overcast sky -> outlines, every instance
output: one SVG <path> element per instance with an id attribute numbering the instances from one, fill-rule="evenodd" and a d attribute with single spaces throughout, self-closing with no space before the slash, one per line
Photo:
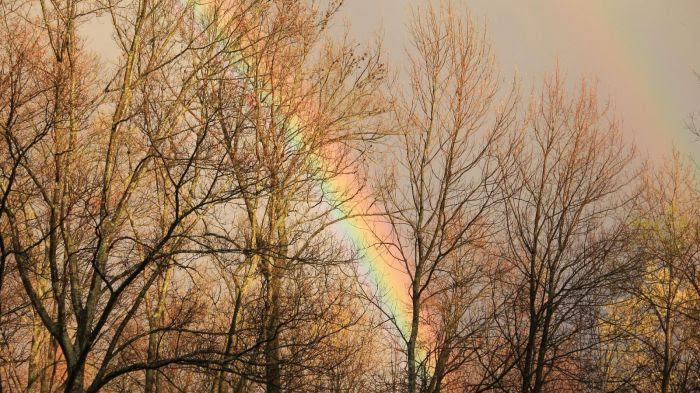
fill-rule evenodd
<path id="1" fill-rule="evenodd" d="M 613 99 L 617 113 L 624 122 L 625 134 L 635 141 L 641 153 L 659 156 L 669 151 L 674 144 L 682 151 L 700 158 L 700 142 L 694 142 L 684 126 L 690 114 L 700 112 L 700 83 L 694 71 L 700 72 L 700 0 L 454 0 L 459 7 L 467 7 L 476 19 L 486 23 L 503 76 L 511 75 L 517 71 L 526 91 L 547 72 L 552 72 L 558 57 L 562 70 L 570 81 L 584 77 L 597 79 L 601 96 Z M 396 66 L 401 60 L 407 40 L 406 25 L 412 5 L 425 4 L 427 0 L 346 0 L 340 18 L 350 24 L 352 36 L 364 41 L 381 31 L 390 64 Z"/>

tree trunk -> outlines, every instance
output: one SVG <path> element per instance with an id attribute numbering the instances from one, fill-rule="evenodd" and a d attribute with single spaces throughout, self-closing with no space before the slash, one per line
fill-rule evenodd
<path id="1" fill-rule="evenodd" d="M 548 304 L 546 310 L 545 318 L 542 329 L 542 334 L 538 350 L 538 355 L 537 359 L 534 384 L 533 393 L 539 393 L 542 391 L 544 384 L 544 379 L 545 357 L 549 345 L 551 320 L 554 312 L 552 301 L 552 299 L 548 299 Z M 549 285 L 552 285 L 551 281 Z"/>
<path id="2" fill-rule="evenodd" d="M 168 265 L 165 272 L 159 279 L 161 280 L 160 284 L 157 288 L 156 298 L 156 306 L 154 311 L 149 318 L 149 327 L 152 331 L 149 335 L 147 361 L 150 363 L 157 361 L 160 355 L 160 350 L 162 335 L 158 330 L 164 327 L 165 321 L 165 301 L 166 295 L 172 274 L 172 265 Z M 147 369 L 146 372 L 144 393 L 157 393 L 162 392 L 158 370 L 152 369 Z"/>
<path id="3" fill-rule="evenodd" d="M 229 327 L 224 352 L 224 362 L 229 362 L 227 358 L 231 355 L 236 343 L 237 326 L 242 299 L 242 289 L 239 289 L 235 301 L 233 313 Z M 213 386 L 212 393 L 229 393 L 231 383 L 225 380 L 226 372 L 222 370 L 218 374 Z"/>
<path id="4" fill-rule="evenodd" d="M 672 316 L 673 298 L 672 294 L 673 278 L 673 272 L 670 268 L 669 277 L 667 300 L 665 315 L 664 344 L 663 365 L 661 387 L 661 393 L 668 393 L 670 389 L 670 382 L 672 367 L 672 344 L 673 329 Z"/>
<path id="5" fill-rule="evenodd" d="M 30 353 L 28 377 L 28 387 L 27 391 L 31 393 L 44 393 L 49 392 L 52 375 L 53 365 L 55 358 L 55 347 L 52 343 L 51 336 L 37 313 L 33 313 L 32 322 L 33 326 L 32 331 L 32 341 Z M 49 289 L 49 281 L 43 278 L 48 272 L 48 268 L 45 266 L 38 280 L 37 287 L 37 294 L 43 299 Z"/>
<path id="6" fill-rule="evenodd" d="M 72 380 L 72 384 L 70 386 L 66 386 L 65 393 L 84 393 L 84 363 L 82 363 L 72 370 L 69 370 L 68 377 L 69 382 Z"/>
<path id="7" fill-rule="evenodd" d="M 531 383 L 532 365 L 534 357 L 537 330 L 539 322 L 536 310 L 536 293 L 537 289 L 535 279 L 532 275 L 530 278 L 529 301 L 529 327 L 527 341 L 524 358 L 524 364 L 521 371 L 522 378 L 521 393 L 529 393 L 531 390 Z M 531 274 L 534 274 L 534 255 L 531 261 Z"/>
<path id="8" fill-rule="evenodd" d="M 266 393 L 277 393 L 281 392 L 281 382 L 279 354 L 278 328 L 279 322 L 279 289 L 280 281 L 277 270 L 274 266 L 272 262 L 268 261 L 266 270 L 268 275 L 267 279 L 268 285 L 267 293 L 268 309 L 265 327 L 265 347 L 264 351 L 265 359 L 265 371 Z"/>
<path id="9" fill-rule="evenodd" d="M 421 274 L 420 269 L 416 269 L 415 277 L 412 283 L 412 309 L 411 330 L 409 339 L 407 345 L 407 354 L 408 388 L 407 393 L 416 393 L 417 385 L 416 352 L 418 334 L 420 318 L 420 301 L 421 301 L 419 292 L 420 288 Z"/>
<path id="10" fill-rule="evenodd" d="M 48 332 L 46 330 L 41 320 L 37 314 L 33 312 L 32 325 L 32 339 L 30 352 L 28 376 L 28 384 L 27 391 L 30 393 L 37 393 L 42 392 L 41 387 L 45 372 L 46 372 L 44 365 L 44 356 L 47 351 Z"/>

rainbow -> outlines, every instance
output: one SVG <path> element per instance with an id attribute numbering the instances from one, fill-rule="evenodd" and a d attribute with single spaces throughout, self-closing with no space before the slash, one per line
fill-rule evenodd
<path id="1" fill-rule="evenodd" d="M 398 266 L 396 260 L 384 249 L 375 245 L 377 237 L 386 239 L 392 236 L 391 230 L 386 223 L 379 221 L 370 222 L 369 218 L 379 212 L 369 203 L 369 193 L 356 195 L 351 206 L 337 196 L 346 195 L 356 181 L 351 175 L 341 175 L 324 181 L 320 186 L 324 196 L 330 205 L 339 207 L 335 213 L 338 220 L 339 236 L 362 253 L 361 264 L 365 273 L 376 287 L 381 296 L 382 307 L 404 338 L 408 336 L 411 316 L 409 290 L 410 279 L 405 271 Z M 675 132 L 680 136 L 685 131 L 678 127 L 678 119 L 673 114 L 671 94 L 659 83 L 653 83 L 652 70 L 648 69 L 654 63 L 642 58 L 642 50 L 633 45 L 636 41 L 618 34 L 613 34 L 616 15 L 609 2 L 599 2 L 591 8 L 584 7 L 584 11 L 577 16 L 588 26 L 609 25 L 607 29 L 590 29 L 589 31 L 601 45 L 599 49 L 600 56 L 610 59 L 620 71 L 619 75 L 626 79 L 626 85 L 635 87 L 640 90 L 635 96 L 639 106 L 652 109 L 647 112 L 652 127 L 662 132 Z M 195 0 L 180 0 L 184 7 L 191 8 L 197 17 L 206 19 L 207 6 Z M 292 148 L 302 150 L 306 144 L 302 132 L 293 132 L 290 143 Z M 328 166 L 320 156 L 313 155 L 307 159 L 310 166 L 321 171 Z M 292 129 L 301 130 L 304 119 L 296 116 L 288 120 Z M 241 75 L 248 75 L 249 66 L 242 60 L 240 69 Z M 566 13 L 560 8 L 568 5 L 556 4 L 550 10 L 554 13 Z M 569 18 L 553 18 L 564 23 L 569 23 Z M 266 102 L 266 97 L 261 97 L 262 102 Z"/>
<path id="2" fill-rule="evenodd" d="M 583 4 L 553 1 L 544 8 L 544 17 L 556 22 L 561 29 L 570 29 L 572 22 L 578 30 L 584 30 L 589 36 L 587 40 L 595 44 L 595 55 L 605 59 L 615 71 L 616 83 L 623 96 L 619 97 L 618 102 L 623 99 L 625 105 L 635 107 L 635 126 L 639 128 L 642 145 L 653 156 L 664 157 L 668 154 L 666 148 L 672 144 L 677 148 L 696 157 L 700 155 L 700 144 L 692 143 L 690 134 L 686 128 L 684 122 L 689 114 L 680 113 L 679 108 L 685 107 L 688 103 L 680 102 L 679 96 L 661 75 L 665 75 L 669 71 L 663 69 L 661 59 L 677 55 L 683 50 L 672 42 L 668 42 L 667 48 L 677 52 L 657 53 L 648 45 L 625 26 L 624 20 L 630 18 L 630 8 L 637 4 L 633 2 L 594 1 Z M 697 64 L 677 62 L 680 66 L 677 70 L 680 74 L 686 73 L 686 77 L 692 78 L 692 67 Z"/>
<path id="3" fill-rule="evenodd" d="M 377 220 L 369 221 L 369 217 L 377 217 L 380 213 L 368 201 L 372 199 L 367 191 L 355 193 L 352 199 L 352 206 L 341 197 L 356 189 L 353 185 L 358 182 L 355 176 L 350 174 L 342 174 L 326 180 L 319 186 L 329 206 L 336 206 L 334 219 L 337 223 L 338 229 L 337 235 L 362 255 L 360 261 L 363 272 L 371 281 L 379 295 L 382 310 L 396 328 L 405 341 L 409 336 L 411 316 L 410 307 L 410 278 L 404 269 L 400 269 L 396 261 L 383 246 L 377 246 L 377 239 L 389 239 L 393 235 L 388 223 Z M 305 142 L 303 133 L 294 131 L 303 129 L 304 120 L 297 115 L 292 115 L 292 119 L 285 119 L 290 125 L 290 146 L 296 150 L 304 150 Z M 193 10 L 195 17 L 207 23 L 207 7 L 196 0 L 180 0 L 183 7 Z M 322 172 L 330 166 L 321 156 L 312 154 L 307 159 L 308 166 Z M 246 63 L 244 58 L 236 58 L 240 73 L 247 77 L 252 66 Z M 420 362 L 428 362 L 424 350 L 419 347 L 417 356 Z M 269 100 L 270 95 L 261 94 L 259 98 L 264 103 Z"/>

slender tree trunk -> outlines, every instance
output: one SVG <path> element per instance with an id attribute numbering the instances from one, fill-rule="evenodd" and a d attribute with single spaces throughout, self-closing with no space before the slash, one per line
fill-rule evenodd
<path id="1" fill-rule="evenodd" d="M 28 377 L 28 392 L 33 393 L 43 393 L 48 392 L 54 361 L 55 349 L 52 353 L 51 336 L 37 313 L 33 313 L 32 322 L 32 341 L 30 353 Z M 48 270 L 45 265 L 41 273 L 37 283 L 37 292 L 40 297 L 44 298 L 49 290 L 49 284 L 48 280 L 44 278 Z"/>
<path id="2" fill-rule="evenodd" d="M 0 298 L 2 298 L 2 292 L 4 281 L 5 268 L 8 255 L 8 253 L 6 252 L 4 236 L 0 231 Z M 0 218 L 2 218 L 4 207 L 4 202 L 0 206 Z M 1 377 L 0 380 L 0 393 L 4 392 L 3 391 L 3 382 Z M 0 316 L 3 312 L 2 302 L 0 302 Z M 9 192 L 9 187 L 6 188 L 5 193 Z"/>
<path id="3" fill-rule="evenodd" d="M 664 353 L 664 360 L 662 374 L 661 389 L 661 393 L 669 393 L 670 380 L 672 364 L 672 329 L 670 315 L 670 309 L 667 309 L 666 322 L 665 336 Z"/>
<path id="4" fill-rule="evenodd" d="M 44 367 L 44 356 L 47 349 L 48 334 L 41 320 L 37 314 L 33 312 L 32 323 L 32 339 L 30 353 L 28 375 L 28 386 L 27 391 L 30 393 L 37 393 L 42 392 L 41 385 L 46 371 Z"/>
<path id="5" fill-rule="evenodd" d="M 279 265 L 286 249 L 281 246 L 282 240 L 280 235 L 284 233 L 282 228 L 283 224 L 282 210 L 279 206 L 278 196 L 274 196 L 271 202 L 270 230 L 269 239 L 275 239 L 274 243 L 268 241 L 266 245 L 269 249 L 266 252 L 264 273 L 267 284 L 267 312 L 264 329 L 265 348 L 264 346 L 266 393 L 281 393 L 281 378 L 279 344 L 278 332 L 280 317 L 280 299 L 281 273 Z M 268 255 L 272 252 L 276 255 Z"/>
<path id="6" fill-rule="evenodd" d="M 672 351 L 673 323 L 672 318 L 673 296 L 673 269 L 672 266 L 669 270 L 669 274 L 665 315 L 664 344 L 664 351 L 661 388 L 661 393 L 668 393 L 670 389 L 670 382 L 672 367 Z"/>
<path id="7" fill-rule="evenodd" d="M 544 378 L 545 358 L 548 346 L 549 346 L 550 332 L 549 333 L 552 316 L 554 311 L 552 303 L 552 299 L 549 299 L 546 311 L 545 318 L 542 329 L 542 334 L 538 350 L 538 355 L 537 359 L 534 384 L 533 393 L 539 393 L 542 391 L 544 384 Z M 549 285 L 552 285 L 551 281 Z"/>
<path id="8" fill-rule="evenodd" d="M 529 289 L 529 327 L 526 347 L 524 357 L 524 364 L 521 371 L 522 379 L 521 392 L 528 393 L 531 391 L 531 383 L 532 365 L 534 358 L 538 321 L 538 317 L 536 311 L 536 284 L 534 276 L 534 262 L 531 262 L 531 272 L 533 272 L 530 278 Z M 534 261 L 534 257 L 531 259 Z"/>
<path id="9" fill-rule="evenodd" d="M 279 328 L 281 315 L 280 300 L 280 294 L 282 282 L 282 275 L 286 266 L 287 246 L 286 220 L 287 214 L 286 201 L 281 197 L 285 190 L 279 189 L 277 194 L 273 196 L 271 202 L 270 231 L 269 238 L 276 240 L 265 245 L 269 247 L 268 253 L 272 251 L 275 255 L 269 255 L 265 258 L 268 288 L 267 296 L 268 304 L 268 311 L 265 329 L 265 355 L 266 393 L 278 393 L 282 392 L 279 338 Z"/>
<path id="10" fill-rule="evenodd" d="M 224 351 L 224 361 L 229 362 L 226 358 L 230 356 L 235 346 L 238 320 L 242 299 L 242 293 L 239 288 L 235 301 L 233 314 L 231 318 Z M 225 379 L 226 372 L 222 370 L 218 374 L 213 386 L 212 393 L 228 393 L 229 391 L 230 383 Z"/>
<path id="11" fill-rule="evenodd" d="M 162 337 L 162 333 L 156 330 L 163 328 L 165 321 L 165 300 L 172 274 L 173 266 L 169 265 L 160 279 L 161 282 L 157 289 L 157 293 L 156 306 L 154 311 L 149 319 L 149 327 L 152 331 L 149 335 L 147 362 L 156 362 L 160 356 L 160 350 Z M 157 393 L 161 392 L 160 375 L 155 369 L 148 369 L 146 372 L 144 393 Z"/>
<path id="12" fill-rule="evenodd" d="M 160 391 L 159 386 L 159 378 L 157 370 L 151 369 L 146 369 L 144 393 L 155 393 Z M 151 363 L 157 360 L 159 356 L 159 335 L 155 333 L 151 333 L 149 336 L 147 362 Z"/>
<path id="13" fill-rule="evenodd" d="M 274 262 L 269 260 L 266 264 L 268 289 L 267 294 L 268 310 L 265 325 L 265 347 L 264 351 L 265 359 L 265 369 L 266 393 L 277 393 L 281 392 L 281 379 L 280 375 L 278 329 L 279 321 L 279 300 L 280 302 L 279 291 L 280 279 L 276 267 L 273 266 Z"/>
<path id="14" fill-rule="evenodd" d="M 65 392 L 68 393 L 84 393 L 84 362 L 72 369 L 73 370 L 69 369 L 68 379 L 73 381 L 72 386 L 67 386 Z"/>
<path id="15" fill-rule="evenodd" d="M 147 362 L 150 363 L 157 360 L 159 355 L 159 334 L 155 332 L 151 332 L 148 337 Z M 145 382 L 144 393 L 153 393 L 157 391 L 157 380 L 158 378 L 157 371 L 152 369 L 147 369 L 145 373 Z M 152 330 L 157 329 L 159 325 L 158 320 L 158 311 L 157 309 L 149 319 L 149 328 Z"/>
<path id="16" fill-rule="evenodd" d="M 440 393 L 442 384 L 445 374 L 446 370 L 446 365 L 449 359 L 450 355 L 450 350 L 447 348 L 443 348 L 438 355 L 434 370 L 430 378 L 430 382 L 426 392 L 431 393 Z"/>
<path id="17" fill-rule="evenodd" d="M 417 385 L 416 352 L 416 349 L 420 317 L 420 293 L 419 295 L 421 274 L 419 269 L 417 269 L 412 285 L 412 308 L 411 331 L 407 346 L 407 353 L 408 393 L 416 393 Z"/>

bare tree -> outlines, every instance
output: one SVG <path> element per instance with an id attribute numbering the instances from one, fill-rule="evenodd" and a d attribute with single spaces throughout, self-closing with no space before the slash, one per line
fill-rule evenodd
<path id="1" fill-rule="evenodd" d="M 65 2 L 30 2 L 19 6 L 28 15 L 40 10 L 39 17 L 26 22 L 39 25 L 38 43 L 46 50 L 35 55 L 47 65 L 38 70 L 45 87 L 34 100 L 44 110 L 32 126 L 41 139 L 18 139 L 17 129 L 4 130 L 3 136 L 17 156 L 14 175 L 20 185 L 4 193 L 3 232 L 19 276 L 35 314 L 29 368 L 29 386 L 40 380 L 41 391 L 49 391 L 54 381 L 68 392 L 96 391 L 123 374 L 162 367 L 172 363 L 207 365 L 213 348 L 207 346 L 206 331 L 201 332 L 199 339 L 170 350 L 170 356 L 160 357 L 150 348 L 146 359 L 127 355 L 144 338 L 163 340 L 166 331 L 182 337 L 196 318 L 192 304 L 184 305 L 165 327 L 157 314 L 165 306 L 160 298 L 151 310 L 149 331 L 135 328 L 156 283 L 159 297 L 176 264 L 185 270 L 193 255 L 213 251 L 197 246 L 212 235 L 203 230 L 203 219 L 212 206 L 225 204 L 239 196 L 226 151 L 219 146 L 223 136 L 208 126 L 214 117 L 196 98 L 214 75 L 225 71 L 207 66 L 227 47 L 220 44 L 224 38 L 233 46 L 236 36 L 222 37 L 213 22 L 207 25 L 178 3 L 140 1 L 132 4 L 103 4 L 70 0 Z M 103 80 L 94 72 L 98 64 L 82 47 L 79 31 L 80 24 L 98 9 L 108 11 L 120 53 L 116 72 Z M 248 12 L 255 2 L 241 2 L 227 9 L 232 14 Z"/>
<path id="2" fill-rule="evenodd" d="M 697 187 L 691 164 L 683 159 L 677 151 L 661 168 L 648 168 L 642 179 L 640 198 L 632 225 L 635 235 L 632 239 L 631 257 L 639 263 L 636 276 L 620 285 L 625 291 L 610 308 L 606 334 L 627 343 L 625 348 L 620 348 L 612 355 L 618 365 L 610 372 L 610 389 L 618 386 L 631 387 L 637 391 L 691 391 L 698 388 L 697 346 L 698 308 L 698 287 L 697 274 L 700 245 L 698 241 L 698 204 Z"/>
<path id="3" fill-rule="evenodd" d="M 345 189 L 336 189 L 331 186 L 341 178 L 350 178 L 363 169 L 361 163 L 368 142 L 378 138 L 376 118 L 384 109 L 378 93 L 385 73 L 377 49 L 359 53 L 357 45 L 347 41 L 335 43 L 328 39 L 328 25 L 341 3 L 332 1 L 326 9 L 302 2 L 279 2 L 270 5 L 268 17 L 252 29 L 245 41 L 247 52 L 242 71 L 245 84 L 240 87 L 248 100 L 237 106 L 231 104 L 227 85 L 216 92 L 217 105 L 223 106 L 216 124 L 226 136 L 228 153 L 244 164 L 233 169 L 242 193 L 244 228 L 233 241 L 248 252 L 232 277 L 234 304 L 225 351 L 233 349 L 238 338 L 235 331 L 253 322 L 264 344 L 262 352 L 252 352 L 249 363 L 263 366 L 247 368 L 252 380 L 263 380 L 267 392 L 303 388 L 297 384 L 308 384 L 303 374 L 320 367 L 319 358 L 326 353 L 322 349 L 330 336 L 352 324 L 350 320 L 340 325 L 332 321 L 335 310 L 348 302 L 348 294 L 329 284 L 329 277 L 338 277 L 333 266 L 353 260 L 329 234 L 329 229 L 345 218 L 354 197 L 364 185 L 361 181 Z M 248 377 L 225 380 L 223 371 L 215 383 L 215 390 L 225 391 Z M 261 315 L 245 316 L 247 307 L 262 311 Z"/>
<path id="4" fill-rule="evenodd" d="M 19 390 L 21 385 L 18 372 L 22 354 L 18 351 L 26 337 L 22 337 L 21 320 L 27 318 L 28 304 L 24 296 L 18 296 L 21 285 L 16 274 L 10 236 L 8 230 L 8 208 L 14 202 L 13 194 L 15 189 L 22 188 L 24 181 L 21 168 L 22 162 L 41 140 L 47 136 L 49 126 L 40 124 L 45 110 L 42 97 L 50 87 L 46 85 L 43 72 L 47 64 L 42 54 L 44 48 L 37 29 L 22 23 L 24 9 L 16 2 L 5 2 L 0 5 L 2 13 L 2 34 L 0 62 L 0 114 L 2 143 L 0 147 L 0 219 L 0 332 L 0 392 L 3 388 L 3 381 L 7 382 L 6 389 Z M 48 383 L 46 378 L 36 382 L 36 365 L 33 369 L 29 388 Z M 39 338 L 31 343 L 32 347 L 39 345 Z M 43 335 L 42 340 L 46 339 L 47 335 Z"/>
<path id="5" fill-rule="evenodd" d="M 496 201 L 495 193 L 499 174 L 493 158 L 498 145 L 512 123 L 515 93 L 512 89 L 499 107 L 496 102 L 499 83 L 489 45 L 474 22 L 448 2 L 415 10 L 411 27 L 412 49 L 409 53 L 408 82 L 407 93 L 396 96 L 394 112 L 395 136 L 389 153 L 398 167 L 389 167 L 377 185 L 381 208 L 392 232 L 390 239 L 380 239 L 387 253 L 397 260 L 396 264 L 410 279 L 409 326 L 400 326 L 390 309 L 383 309 L 400 333 L 404 345 L 406 368 L 406 392 L 442 391 L 447 377 L 469 358 L 471 342 L 486 318 L 477 305 L 489 287 L 482 274 L 487 269 L 477 255 L 492 230 L 487 213 Z"/>
<path id="6" fill-rule="evenodd" d="M 545 390 L 570 388 L 580 373 L 574 355 L 588 349 L 579 340 L 588 329 L 595 326 L 595 310 L 604 300 L 609 286 L 625 272 L 625 266 L 618 261 L 625 239 L 623 207 L 628 200 L 623 193 L 629 181 L 627 168 L 632 156 L 620 139 L 619 124 L 607 118 L 605 108 L 600 107 L 594 89 L 584 82 L 575 97 L 567 97 L 558 69 L 554 76 L 546 79 L 541 92 L 533 98 L 520 135 L 519 147 L 511 151 L 514 168 L 511 173 L 505 173 L 501 185 L 504 230 L 501 257 L 504 270 L 499 279 L 500 291 L 506 300 L 498 321 L 502 335 L 511 348 L 517 373 L 507 380 L 506 389 L 519 389 L 523 392 L 540 392 Z"/>

